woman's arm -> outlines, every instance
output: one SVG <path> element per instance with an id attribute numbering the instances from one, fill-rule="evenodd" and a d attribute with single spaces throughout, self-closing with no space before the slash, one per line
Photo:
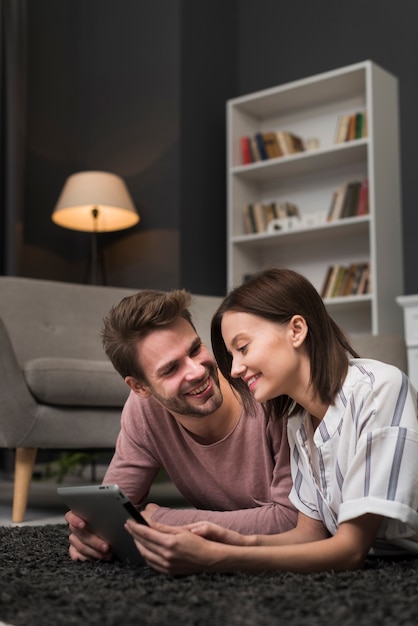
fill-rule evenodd
<path id="1" fill-rule="evenodd" d="M 211 524 L 197 524 L 188 529 L 169 527 L 157 524 L 150 528 L 129 521 L 126 527 L 132 535 L 139 550 L 150 566 L 165 574 L 189 574 L 199 572 L 219 572 L 277 570 L 305 573 L 335 570 L 335 571 L 352 570 L 361 568 L 380 525 L 381 517 L 369 514 L 341 524 L 335 536 L 328 537 L 322 523 L 300 514 L 297 527 L 293 530 L 279 535 L 269 536 L 244 536 Z"/>

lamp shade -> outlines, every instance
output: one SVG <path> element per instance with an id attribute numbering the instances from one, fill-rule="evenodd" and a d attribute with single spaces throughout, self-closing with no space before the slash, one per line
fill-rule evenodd
<path id="1" fill-rule="evenodd" d="M 122 178 L 112 173 L 97 171 L 86 171 L 73 174 L 67 178 L 52 214 L 52 221 L 58 225 L 71 229 L 82 231 L 109 232 L 128 228 L 136 224 L 140 218 L 127 188 Z"/>

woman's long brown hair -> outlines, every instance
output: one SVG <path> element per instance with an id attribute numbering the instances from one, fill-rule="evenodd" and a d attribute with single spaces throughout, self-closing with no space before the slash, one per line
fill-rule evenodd
<path id="1" fill-rule="evenodd" d="M 301 315 L 306 321 L 308 329 L 305 345 L 308 352 L 311 368 L 311 383 L 315 393 L 323 403 L 332 405 L 346 375 L 348 366 L 348 354 L 358 357 L 346 335 L 329 315 L 321 298 L 317 291 L 307 279 L 293 270 L 285 269 L 269 269 L 257 274 L 247 282 L 232 290 L 225 298 L 213 316 L 211 327 L 212 348 L 220 370 L 223 375 L 240 394 L 248 410 L 254 405 L 253 397 L 243 380 L 231 377 L 232 358 L 225 346 L 221 330 L 222 317 L 226 311 L 233 311 L 249 313 L 279 324 L 286 324 L 295 315 Z M 302 408 L 298 405 L 292 406 L 293 400 L 287 396 L 281 396 L 265 402 L 265 409 L 268 415 L 276 415 L 293 414 Z"/>

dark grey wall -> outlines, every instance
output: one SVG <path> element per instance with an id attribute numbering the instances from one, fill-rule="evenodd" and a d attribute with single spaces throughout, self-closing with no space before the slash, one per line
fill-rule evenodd
<path id="1" fill-rule="evenodd" d="M 235 96 L 237 91 L 237 13 L 234 0 L 215 0 L 188 0 L 183 3 L 181 41 L 181 143 L 181 216 L 180 233 L 181 273 L 193 287 L 192 292 L 219 295 L 225 294 L 226 285 L 226 100 Z"/>
<path id="2" fill-rule="evenodd" d="M 219 19 L 222 2 L 200 3 L 178 0 L 40 0 L 29 3 L 29 59 L 28 126 L 24 251 L 19 273 L 27 276 L 83 282 L 89 248 L 89 235 L 61 228 L 51 222 L 50 216 L 66 177 L 75 172 L 89 169 L 111 171 L 124 177 L 140 213 L 141 223 L 126 231 L 100 235 L 108 284 L 142 288 L 151 287 L 165 289 L 184 287 L 196 293 L 221 294 L 225 293 L 225 100 L 234 94 L 236 41 L 231 36 L 231 26 L 235 17 L 235 1 L 222 8 L 223 20 Z"/>
<path id="3" fill-rule="evenodd" d="M 415 171 L 417 160 L 418 112 L 418 41 L 416 30 L 418 15 L 418 3 L 414 0 L 381 0 L 377 3 L 372 0 L 352 0 L 346 3 L 333 0 L 297 0 L 293 2 L 279 2 L 275 0 L 239 0 L 239 95 L 285 83 L 354 63 L 370 59 L 398 77 L 399 82 L 401 141 L 404 247 L 405 293 L 418 293 L 418 274 L 416 270 L 418 259 L 418 177 Z"/>

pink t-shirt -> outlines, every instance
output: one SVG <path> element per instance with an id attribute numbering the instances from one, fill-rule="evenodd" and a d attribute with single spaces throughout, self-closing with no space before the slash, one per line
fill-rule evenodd
<path id="1" fill-rule="evenodd" d="M 286 419 L 267 421 L 260 407 L 255 417 L 247 416 L 243 411 L 236 426 L 225 438 L 211 445 L 203 445 L 195 441 L 185 428 L 153 398 L 142 399 L 132 391 L 122 412 L 121 429 L 117 442 L 115 453 L 104 478 L 105 484 L 117 483 L 134 504 L 139 506 L 145 504 L 151 486 L 160 468 L 164 468 L 179 491 L 194 508 L 174 509 L 162 507 L 153 514 L 153 519 L 172 525 L 179 525 L 201 520 L 209 520 L 246 534 L 257 533 L 272 534 L 289 530 L 295 526 L 297 512 L 288 497 L 292 486 L 290 471 L 289 448 L 286 433 Z"/>

